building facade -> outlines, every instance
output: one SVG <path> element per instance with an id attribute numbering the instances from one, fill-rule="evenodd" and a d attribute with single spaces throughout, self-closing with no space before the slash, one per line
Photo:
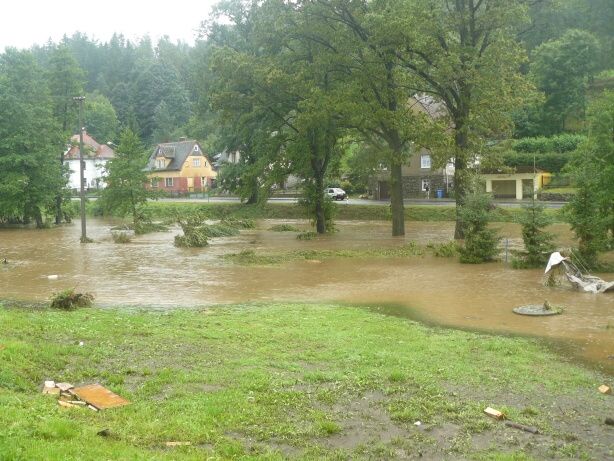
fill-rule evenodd
<path id="1" fill-rule="evenodd" d="M 83 157 L 84 167 L 84 187 L 87 189 L 101 189 L 107 186 L 104 181 L 105 169 L 106 164 L 114 157 L 114 150 L 106 144 L 100 144 L 84 130 L 83 135 L 84 153 Z M 72 136 L 70 140 L 70 147 L 64 154 L 64 161 L 69 170 L 69 187 L 74 191 L 80 190 L 80 170 L 79 163 L 80 159 L 79 134 Z"/>
<path id="2" fill-rule="evenodd" d="M 208 158 L 204 153 L 199 143 L 194 140 L 181 140 L 177 142 L 158 144 L 150 156 L 146 169 L 150 180 L 149 187 L 171 193 L 182 194 L 205 191 L 211 188 L 216 178 L 217 174 Z"/>

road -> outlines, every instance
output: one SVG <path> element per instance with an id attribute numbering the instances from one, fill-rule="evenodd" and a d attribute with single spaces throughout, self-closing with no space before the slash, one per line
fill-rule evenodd
<path id="1" fill-rule="evenodd" d="M 235 197 L 223 197 L 218 196 L 207 198 L 170 198 L 160 199 L 159 201 L 171 202 L 202 203 L 238 203 L 239 199 Z M 453 199 L 445 198 L 443 199 L 405 199 L 404 204 L 408 206 L 454 206 L 455 203 Z M 347 200 L 334 202 L 340 205 L 373 205 L 386 206 L 390 205 L 390 200 L 380 200 L 358 199 L 351 198 Z M 493 200 L 497 206 L 512 208 L 518 208 L 525 204 L 530 203 L 530 200 L 517 201 L 519 200 Z M 268 200 L 268 203 L 298 203 L 298 198 L 278 197 L 273 197 Z M 558 209 L 565 205 L 565 202 L 560 202 L 546 201 L 544 202 L 537 202 L 548 208 Z"/>

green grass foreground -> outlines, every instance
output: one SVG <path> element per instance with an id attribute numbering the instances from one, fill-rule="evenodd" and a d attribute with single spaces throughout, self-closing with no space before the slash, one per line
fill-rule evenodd
<path id="1" fill-rule="evenodd" d="M 262 205 L 249 205 L 237 203 L 231 203 L 159 202 L 153 201 L 148 204 L 148 209 L 153 219 L 171 219 L 178 215 L 183 216 L 192 212 L 201 212 L 214 219 L 219 219 L 231 217 L 241 219 L 310 219 L 304 207 L 291 203 L 269 203 Z M 391 220 L 390 207 L 381 205 L 350 205 L 334 203 L 335 213 L 335 219 L 342 220 Z M 426 205 L 412 206 L 405 205 L 405 216 L 407 221 L 455 221 L 455 206 L 432 206 Z M 522 211 L 522 208 L 508 208 L 498 207 L 491 212 L 491 221 L 496 222 L 515 222 Z M 563 218 L 560 209 L 546 209 L 545 212 L 556 222 L 562 222 Z M 89 202 L 88 207 L 89 214 L 101 214 L 97 206 L 97 202 Z"/>
<path id="2" fill-rule="evenodd" d="M 405 319 L 386 316 L 367 309 L 333 305 L 279 304 L 271 305 L 241 305 L 194 310 L 153 311 L 94 308 L 68 312 L 0 307 L 0 460 L 93 460 L 108 459 L 178 460 L 227 459 L 407 459 L 422 456 L 426 459 L 523 459 L 562 458 L 605 459 L 612 454 L 612 428 L 604 425 L 602 419 L 614 410 L 613 397 L 600 395 L 595 389 L 606 377 L 562 361 L 535 340 L 502 337 L 427 327 Z M 84 408 L 59 408 L 54 397 L 40 394 L 44 379 L 83 384 L 99 382 L 132 402 L 129 406 L 97 412 Z M 543 433 L 535 436 L 509 427 L 482 414 L 487 405 L 503 411 L 515 422 L 536 426 Z M 166 441 L 191 442 L 192 446 L 166 447 Z M 102 428 L 111 430 L 108 438 L 96 435 Z"/>

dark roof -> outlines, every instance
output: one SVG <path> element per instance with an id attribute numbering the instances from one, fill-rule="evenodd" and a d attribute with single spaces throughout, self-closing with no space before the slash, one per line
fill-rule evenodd
<path id="1" fill-rule="evenodd" d="M 155 148 L 149 159 L 146 170 L 169 171 L 180 171 L 188 156 L 202 156 L 203 154 L 199 144 L 194 140 L 187 140 L 176 142 L 158 144 Z M 161 169 L 156 168 L 156 158 L 161 158 L 172 159 L 167 168 Z M 194 146 L 199 145 L 198 152 L 194 152 Z"/>

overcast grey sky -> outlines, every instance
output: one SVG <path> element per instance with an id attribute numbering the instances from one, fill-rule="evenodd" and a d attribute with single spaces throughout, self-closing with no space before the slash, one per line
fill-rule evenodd
<path id="1" fill-rule="evenodd" d="M 156 0 L 145 1 L 123 0 L 82 1 L 72 0 L 4 0 L 0 17 L 0 53 L 8 46 L 20 48 L 28 48 L 34 44 L 45 44 L 49 38 L 56 42 L 60 40 L 64 34 L 71 35 L 77 31 L 85 32 L 89 37 L 103 42 L 108 40 L 114 32 L 123 33 L 127 38 L 134 39 L 149 34 L 154 41 L 163 35 L 167 35 L 174 41 L 181 40 L 193 44 L 196 32 L 202 20 L 207 18 L 212 7 L 218 0 L 176 0 L 156 2 Z"/>

